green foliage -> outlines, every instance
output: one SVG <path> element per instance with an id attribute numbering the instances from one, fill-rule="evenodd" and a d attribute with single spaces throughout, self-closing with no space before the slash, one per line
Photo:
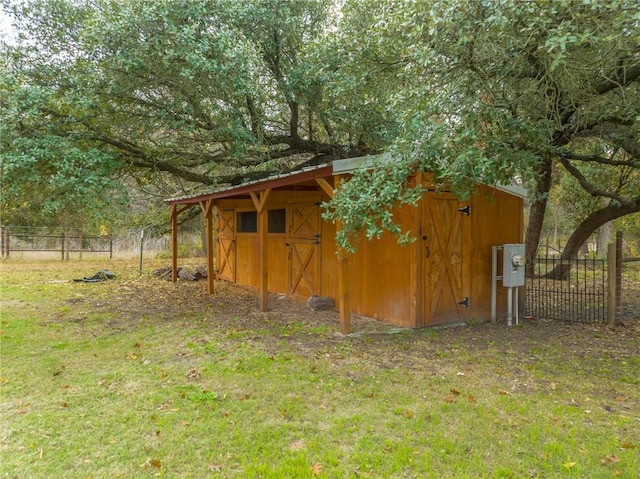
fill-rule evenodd
<path id="1" fill-rule="evenodd" d="M 639 169 L 637 144 L 640 104 L 637 51 L 640 44 L 640 7 L 635 1 L 603 2 L 561 2 L 545 3 L 510 1 L 415 1 L 407 2 L 355 0 L 344 3 L 340 28 L 330 47 L 339 56 L 330 72 L 337 84 L 327 89 L 341 99 L 353 88 L 368 102 L 396 119 L 395 145 L 400 154 L 464 196 L 478 181 L 490 184 L 517 180 L 535 188 L 537 164 L 562 157 L 572 164 L 585 160 L 576 156 L 589 140 L 605 152 L 599 157 L 588 157 L 602 169 L 623 161 L 632 170 Z M 361 182 L 348 185 L 355 210 L 358 196 L 369 194 Z M 583 190 L 594 185 L 580 183 Z"/>
<path id="2" fill-rule="evenodd" d="M 0 113 L 0 161 L 2 188 L 0 199 L 2 206 L 2 223 L 8 223 L 49 225 L 68 217 L 82 218 L 86 226 L 102 224 L 108 218 L 118 214 L 118 207 L 122 207 L 123 193 L 114 177 L 121 170 L 121 164 L 113 153 L 77 140 L 74 135 L 52 129 L 49 122 L 43 122 L 57 102 L 54 92 L 44 87 L 22 85 L 8 74 L 1 78 L 2 106 Z"/>
<path id="3" fill-rule="evenodd" d="M 371 169 L 361 169 L 355 172 L 354 176 L 346 183 L 346 187 L 338 187 L 333 199 L 327 206 L 324 217 L 334 222 L 341 221 L 341 227 L 337 233 L 337 243 L 347 251 L 354 252 L 355 248 L 351 240 L 362 231 L 367 239 L 379 238 L 385 230 L 397 236 L 401 244 L 413 241 L 408 231 L 403 231 L 395 221 L 388 205 L 403 204 L 415 205 L 423 192 L 421 185 L 411 187 L 407 184 L 409 175 L 415 170 L 415 164 L 405 160 L 389 161 L 385 154 L 380 160 L 374 162 Z"/>
<path id="4" fill-rule="evenodd" d="M 400 160 L 376 173 L 362 173 L 343 186 L 328 214 L 347 226 L 339 241 L 344 248 L 359 226 L 372 238 L 385 229 L 401 234 L 389 211 L 396 201 L 412 203 L 418 192 L 407 190 L 405 175 L 411 166 L 434 174 L 436 181 L 463 196 L 477 184 L 515 181 L 535 189 L 539 164 L 558 161 L 588 194 L 619 202 L 640 203 L 640 199 L 598 184 L 596 171 L 618 179 L 620 166 L 638 170 L 640 7 L 635 0 L 528 2 L 512 0 L 352 0 L 230 1 L 224 0 L 129 2 L 115 1 L 27 0 L 17 3 L 3 0 L 4 9 L 14 15 L 21 41 L 2 44 L 3 72 L 2 102 L 11 105 L 3 120 L 10 132 L 3 146 L 3 170 L 25 179 L 14 186 L 12 209 L 28 195 L 18 192 L 36 172 L 55 178 L 61 190 L 73 185 L 78 197 L 108 186 L 108 182 L 150 171 L 166 196 L 193 192 L 220 183 L 233 183 L 294 167 L 308 161 L 326 161 L 347 156 L 349 147 L 362 140 L 371 151 L 391 150 Z M 42 189 L 49 211 L 61 209 L 54 196 Z M 540 191 L 533 201 L 543 201 L 549 191 Z M 595 168 L 574 166 L 586 162 L 597 164 Z"/>

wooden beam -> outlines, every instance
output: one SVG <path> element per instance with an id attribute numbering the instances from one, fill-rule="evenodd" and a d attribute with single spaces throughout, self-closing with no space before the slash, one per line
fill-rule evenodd
<path id="1" fill-rule="evenodd" d="M 214 294 L 215 290 L 214 281 L 214 258 L 213 235 L 213 200 L 207 200 L 204 210 L 206 221 L 205 220 L 206 230 L 206 238 L 207 246 L 206 244 L 207 264 L 207 282 L 208 294 Z"/>
<path id="2" fill-rule="evenodd" d="M 328 183 L 326 179 L 322 178 L 316 178 L 315 180 L 318 184 L 331 199 L 333 198 L 334 194 L 334 188 Z"/>
<path id="3" fill-rule="evenodd" d="M 259 192 L 259 198 L 255 191 L 250 192 L 250 195 L 255 207 L 257 212 L 260 214 L 263 210 L 267 200 L 272 190 L 271 189 L 267 189 Z"/>
<path id="4" fill-rule="evenodd" d="M 426 234 L 422 230 L 422 222 L 424 195 L 423 193 L 423 197 L 411 211 L 412 232 L 418 239 L 410 246 L 410 263 L 409 267 L 410 281 L 410 296 L 409 313 L 415 327 L 424 327 L 423 300 L 423 283 L 422 276 L 424 256 L 422 253 L 425 242 L 423 238 Z M 417 187 L 421 185 L 423 181 L 423 176 L 422 172 L 418 170 L 415 175 L 415 186 Z"/>
<path id="5" fill-rule="evenodd" d="M 177 281 L 177 256 L 178 252 L 177 235 L 177 218 L 179 213 L 176 203 L 171 206 L 171 237 L 172 271 L 172 281 L 175 282 Z"/>
<path id="6" fill-rule="evenodd" d="M 338 252 L 338 291 L 340 322 L 340 327 L 341 333 L 345 335 L 351 333 L 350 309 L 351 311 L 350 300 L 349 275 L 348 260 L 348 253 L 342 250 Z M 335 188 L 338 188 L 341 176 L 335 176 Z M 338 221 L 336 224 L 338 232 L 342 227 L 342 222 Z"/>
<path id="7" fill-rule="evenodd" d="M 338 259 L 338 279 L 339 301 L 340 325 L 340 330 L 342 334 L 346 335 L 351 332 L 350 311 L 350 296 L 349 279 L 348 256 L 344 255 L 341 253 Z"/>
<path id="8" fill-rule="evenodd" d="M 260 192 L 259 198 L 254 192 L 250 193 L 258 214 L 258 228 L 260 259 L 260 311 L 264 312 L 268 311 L 268 211 L 265 207 L 272 189 L 267 189 Z"/>

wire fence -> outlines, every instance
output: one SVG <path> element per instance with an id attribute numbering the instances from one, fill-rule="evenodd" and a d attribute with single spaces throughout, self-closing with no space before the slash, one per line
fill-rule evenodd
<path id="1" fill-rule="evenodd" d="M 136 256 L 143 252 L 147 255 L 157 255 L 161 256 L 170 254 L 171 240 L 170 235 L 150 235 L 141 229 L 132 229 L 118 235 L 89 235 L 77 230 L 63 230 L 33 227 L 5 226 L 0 229 L 0 250 L 2 258 L 59 259 L 63 260 L 80 259 L 91 257 L 104 257 L 108 258 Z M 203 254 L 202 235 L 196 232 L 181 232 L 179 236 L 180 252 L 182 256 L 199 256 Z"/>

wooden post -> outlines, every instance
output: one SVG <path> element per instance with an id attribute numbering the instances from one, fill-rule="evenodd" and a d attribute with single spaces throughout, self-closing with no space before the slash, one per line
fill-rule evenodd
<path id="1" fill-rule="evenodd" d="M 268 311 L 268 211 L 265 207 L 266 203 L 272 189 L 267 189 L 260 192 L 259 198 L 254 192 L 249 192 L 256 208 L 258 216 L 258 229 L 260 256 L 260 311 L 264 312 Z"/>
<path id="2" fill-rule="evenodd" d="M 423 234 L 422 229 L 422 208 L 424 200 L 424 192 L 423 197 L 411 211 L 412 234 L 416 236 L 416 241 L 408 247 L 411 248 L 409 269 L 410 279 L 410 306 L 409 304 L 410 317 L 416 327 L 422 327 L 424 324 L 424 317 L 422 305 L 423 287 L 422 274 L 422 258 L 423 242 L 422 238 Z M 421 186 L 423 182 L 423 172 L 418 170 L 415 175 L 415 187 Z"/>
<path id="3" fill-rule="evenodd" d="M 65 257 L 65 233 L 64 230 L 61 236 L 61 260 L 64 261 Z"/>
<path id="4" fill-rule="evenodd" d="M 177 209 L 177 205 L 173 204 L 171 207 L 171 243 L 172 265 L 172 281 L 177 283 L 177 256 L 178 252 L 177 235 L 177 218 L 178 214 Z"/>
<path id="5" fill-rule="evenodd" d="M 349 278 L 348 257 L 345 252 L 340 252 L 338 260 L 338 279 L 339 301 L 340 323 L 340 329 L 342 334 L 346 335 L 351 332 L 350 311 L 350 299 Z"/>
<path id="6" fill-rule="evenodd" d="M 213 268 L 214 270 L 213 251 L 213 200 L 209 200 L 200 203 L 205 219 L 205 230 L 206 251 L 207 259 L 207 286 L 208 294 L 214 294 L 215 290 L 214 281 L 214 275 Z"/>
<path id="7" fill-rule="evenodd" d="M 616 321 L 616 245 L 612 243 L 608 244 L 607 257 L 607 268 L 608 272 L 607 275 L 607 323 L 610 325 L 614 325 Z"/>
<path id="8" fill-rule="evenodd" d="M 348 253 L 342 250 L 338 252 L 338 291 L 339 301 L 340 323 L 340 329 L 342 334 L 346 335 L 351 332 L 350 309 L 351 311 L 350 300 L 349 275 L 348 260 Z M 341 178 L 340 176 L 336 176 L 334 182 L 334 190 L 337 190 L 339 186 Z M 337 232 L 342 229 L 342 221 L 336 221 Z"/>
<path id="9" fill-rule="evenodd" d="M 111 234 L 109 237 L 109 259 L 111 260 L 113 257 L 113 237 Z"/>

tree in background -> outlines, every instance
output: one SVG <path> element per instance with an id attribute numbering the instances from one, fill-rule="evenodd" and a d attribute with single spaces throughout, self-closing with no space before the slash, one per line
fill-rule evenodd
<path id="1" fill-rule="evenodd" d="M 634 172 L 639 166 L 638 139 L 640 55 L 640 6 L 633 0 L 589 3 L 569 0 L 545 3 L 515 1 L 417 0 L 406 2 L 370 0 L 333 0 L 159 1 L 149 2 L 30 0 L 13 5 L 5 0 L 5 8 L 13 13 L 26 36 L 22 44 L 2 46 L 7 77 L 18 79 L 20 88 L 3 89 L 3 97 L 26 89 L 41 91 L 48 100 L 33 110 L 19 109 L 20 115 L 34 115 L 29 130 L 12 126 L 20 141 L 58 140 L 93 158 L 86 166 L 113 177 L 122 172 L 134 177 L 146 171 L 173 177 L 171 194 L 193 193 L 220 183 L 233 183 L 339 158 L 372 150 L 390 150 L 400 159 L 353 178 L 336 195 L 328 217 L 344 221 L 342 246 L 349 245 L 349 237 L 364 228 L 370 238 L 386 228 L 402 236 L 389 211 L 396 201 L 413 203 L 420 194 L 406 183 L 407 173 L 418 167 L 464 196 L 475 184 L 517 181 L 528 186 L 533 194 L 526 239 L 530 272 L 539 240 L 554 168 L 563 168 L 588 194 L 604 198 L 606 212 L 590 225 L 638 210 L 640 200 L 631 189 L 598 183 L 589 164 L 597 165 L 598 176 L 616 176 L 622 167 Z M 32 155 L 36 162 L 49 163 L 48 155 Z"/>

